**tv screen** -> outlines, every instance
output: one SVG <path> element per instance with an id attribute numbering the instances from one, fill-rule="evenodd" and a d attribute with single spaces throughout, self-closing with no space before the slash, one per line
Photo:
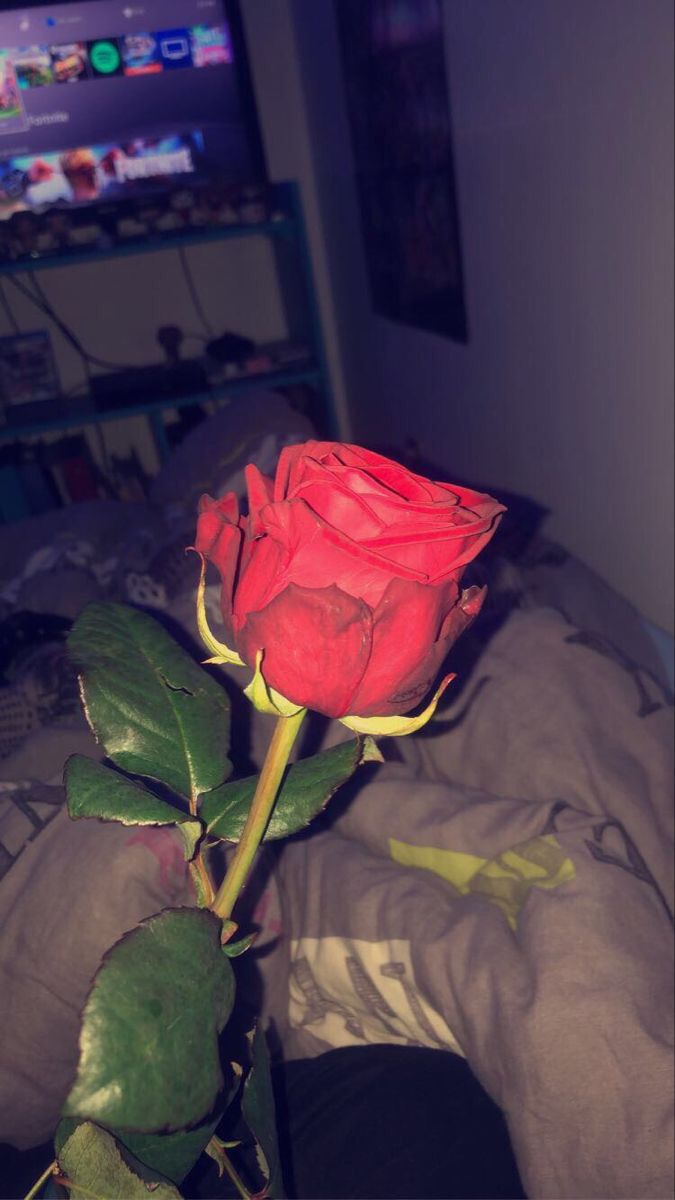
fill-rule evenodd
<path id="1" fill-rule="evenodd" d="M 261 181 L 263 173 L 262 157 L 236 7 L 218 0 L 73 0 L 67 3 L 3 7 L 0 13 L 0 219 L 25 210 L 40 211 L 56 206 L 77 207 L 108 200 L 118 201 L 197 184 Z"/>

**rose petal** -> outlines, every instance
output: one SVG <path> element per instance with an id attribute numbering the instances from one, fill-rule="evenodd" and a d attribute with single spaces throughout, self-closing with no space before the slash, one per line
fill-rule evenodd
<path id="1" fill-rule="evenodd" d="M 237 647 L 250 666 L 254 664 L 258 650 L 264 650 L 263 673 L 267 684 L 295 703 L 333 717 L 338 717 L 353 711 L 352 699 L 368 662 L 371 645 L 372 620 L 369 608 L 334 585 L 319 589 L 307 589 L 291 584 L 262 611 L 250 613 L 238 637 Z"/>
<path id="2" fill-rule="evenodd" d="M 425 504 L 433 502 L 433 483 L 418 476 L 396 463 L 372 452 L 363 452 L 362 462 L 336 462 L 332 468 L 336 474 L 350 475 L 353 480 L 359 479 L 354 485 L 360 491 L 371 493 L 376 492 L 384 497 L 388 496 L 409 503 L 420 503 Z"/>
<path id="3" fill-rule="evenodd" d="M 485 514 L 487 508 L 493 509 L 502 512 L 506 511 L 506 507 L 486 494 L 464 486 L 438 482 L 433 485 L 440 493 L 449 493 L 456 496 L 458 504 L 467 511 L 479 516 Z"/>
<path id="4" fill-rule="evenodd" d="M 254 539 L 246 536 L 242 550 L 239 574 L 234 600 L 233 626 L 237 634 L 244 623 L 248 613 L 265 608 L 284 586 L 287 553 L 279 541 L 269 536 L 264 535 Z"/>
<path id="5" fill-rule="evenodd" d="M 221 608 L 225 630 L 225 640 L 228 645 L 233 644 L 233 594 L 241 546 L 242 532 L 238 525 L 232 522 L 238 518 L 238 508 L 236 496 L 231 494 L 216 502 L 207 496 L 202 497 L 194 548 L 216 567 L 220 574 L 222 583 L 221 594 Z"/>
<path id="6" fill-rule="evenodd" d="M 490 514 L 486 519 L 451 525 L 444 529 L 411 528 L 409 532 L 392 534 L 362 543 L 364 550 L 374 550 L 400 567 L 425 572 L 431 584 L 441 581 L 446 577 L 458 575 L 464 567 L 476 557 L 492 537 L 499 522 L 502 510 L 495 515 Z"/>
<path id="7" fill-rule="evenodd" d="M 373 615 L 373 632 L 371 656 L 361 684 L 353 700 L 352 714 L 360 716 L 403 714 L 416 706 L 428 692 L 449 646 L 439 646 L 438 639 L 446 613 L 455 607 L 460 595 L 456 584 L 453 580 L 435 588 L 408 580 L 392 579 Z"/>
<path id="8" fill-rule="evenodd" d="M 287 557 L 280 569 L 274 591 L 279 592 L 290 582 L 309 588 L 323 588 L 337 581 L 346 592 L 364 601 L 372 610 L 378 604 L 393 574 L 426 583 L 426 574 L 393 563 L 376 552 L 365 547 L 323 521 L 299 499 L 267 506 L 261 514 L 269 537 L 284 546 Z"/>
<path id="9" fill-rule="evenodd" d="M 310 442 L 282 450 L 274 488 L 275 501 L 301 499 L 335 531 L 342 544 L 359 544 L 364 559 L 366 550 L 379 556 L 380 563 L 390 562 L 396 575 L 408 575 L 435 582 L 454 575 L 476 556 L 494 533 L 504 507 L 490 497 L 469 488 L 428 481 L 376 453 L 341 443 Z M 372 606 L 374 597 L 361 594 Z"/>
<path id="10" fill-rule="evenodd" d="M 487 594 L 487 586 L 479 587 L 474 585 L 462 592 L 458 604 L 449 610 L 444 620 L 440 635 L 440 640 L 446 643 L 447 650 L 469 626 L 480 612 Z"/>
<path id="11" fill-rule="evenodd" d="M 355 446 L 347 446 L 338 450 L 336 467 L 354 468 L 353 474 L 360 473 L 363 480 L 362 488 L 370 488 L 376 483 L 378 491 L 386 492 L 408 502 L 415 503 L 428 503 L 434 499 L 434 483 L 418 475 L 392 460 L 375 452 Z"/>
<path id="12" fill-rule="evenodd" d="M 337 475 L 342 471 L 356 469 L 356 473 L 363 473 L 364 486 L 380 485 L 407 500 L 416 501 L 428 501 L 433 499 L 433 484 L 384 456 L 360 447 L 344 443 L 309 441 L 303 444 L 286 447 L 281 452 L 275 478 L 274 498 L 275 502 L 292 496 L 297 488 L 306 480 L 317 467 L 324 465 Z M 361 490 L 362 485 L 357 483 L 357 488 Z"/>
<path id="13" fill-rule="evenodd" d="M 319 464 L 313 464 L 316 469 L 309 472 L 307 476 L 292 492 L 289 498 L 302 500 L 321 518 L 339 530 L 347 530 L 357 528 L 364 537 L 376 537 L 382 534 L 384 527 L 384 522 L 369 504 L 368 499 L 355 488 L 349 486 L 349 479 L 323 467 Z"/>
<path id="14" fill-rule="evenodd" d="M 360 447 L 348 444 L 334 444 L 330 458 L 331 466 L 338 471 L 342 468 L 355 469 L 353 474 L 360 473 L 366 486 L 376 482 L 379 488 L 387 489 L 405 500 L 427 502 L 433 498 L 434 483 L 416 474 L 400 464 L 376 452 Z"/>
<path id="15" fill-rule="evenodd" d="M 245 469 L 245 477 L 247 489 L 249 510 L 248 517 L 248 528 L 249 536 L 256 537 L 261 532 L 260 518 L 259 514 L 262 507 L 271 502 L 273 495 L 273 481 L 262 474 L 255 464 L 248 464 Z"/>
<path id="16" fill-rule="evenodd" d="M 228 523 L 237 524 L 239 516 L 237 496 L 233 493 L 227 493 L 221 498 L 216 500 L 206 494 L 201 496 L 198 507 L 198 522 L 194 548 L 208 557 L 212 547 L 218 539 L 224 524 Z"/>
<path id="17" fill-rule="evenodd" d="M 480 529 L 474 530 L 470 538 L 465 536 L 465 540 L 456 556 L 454 550 L 446 557 L 442 554 L 438 554 L 436 558 L 436 568 L 431 563 L 429 569 L 431 583 L 438 583 L 451 573 L 462 571 L 464 567 L 474 560 L 491 540 L 500 522 L 502 509 L 496 517 L 487 522 L 483 523 Z"/>
<path id="18" fill-rule="evenodd" d="M 289 483 L 295 472 L 298 460 L 314 457 L 314 447 L 320 447 L 322 443 L 312 440 L 306 442 L 283 447 L 280 453 L 275 474 L 273 498 L 275 503 L 288 498 Z"/>

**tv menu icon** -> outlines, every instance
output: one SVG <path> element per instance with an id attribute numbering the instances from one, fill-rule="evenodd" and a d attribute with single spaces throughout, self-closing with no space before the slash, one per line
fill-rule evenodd
<path id="1" fill-rule="evenodd" d="M 47 45 L 33 45 L 20 48 L 12 52 L 12 58 L 17 84 L 22 90 L 26 90 L 53 84 L 53 75 L 51 58 Z"/>
<path id="2" fill-rule="evenodd" d="M 110 38 L 92 41 L 87 43 L 91 75 L 95 78 L 112 77 L 122 74 L 122 60 L 118 40 Z"/>
<path id="3" fill-rule="evenodd" d="M 23 100 L 12 61 L 6 49 L 0 49 L 0 134 L 23 132 L 28 128 L 28 121 L 25 112 Z M 8 190 L 6 164 L 0 159 L 0 203 L 3 198 L 3 194 L 11 194 Z"/>
<path id="4" fill-rule="evenodd" d="M 73 83 L 87 78 L 87 68 L 88 58 L 86 46 L 83 42 L 75 42 L 50 47 L 54 82 L 61 83 Z"/>
<path id="5" fill-rule="evenodd" d="M 192 59 L 195 67 L 202 67 L 213 66 L 232 63 L 233 59 L 232 48 L 228 29 L 224 26 L 214 26 L 202 24 L 191 27 L 190 32 Z"/>
<path id="6" fill-rule="evenodd" d="M 190 32 L 186 27 L 160 31 L 156 36 L 161 60 L 164 69 L 168 70 L 193 66 L 192 59 L 190 36 Z"/>
<path id="7" fill-rule="evenodd" d="M 148 33 L 135 33 L 122 37 L 121 42 L 121 49 L 124 74 L 129 76 L 145 74 L 154 74 L 162 71 L 163 67 L 157 37 Z"/>

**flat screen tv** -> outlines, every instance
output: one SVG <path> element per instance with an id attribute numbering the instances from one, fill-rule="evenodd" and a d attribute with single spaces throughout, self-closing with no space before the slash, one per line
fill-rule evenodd
<path id="1" fill-rule="evenodd" d="M 20 211 L 43 211 L 55 206 L 81 207 L 107 200 L 118 201 L 192 185 L 263 182 L 265 171 L 237 4 L 224 0 L 70 0 L 52 4 L 3 4 L 0 10 L 0 220 Z"/>

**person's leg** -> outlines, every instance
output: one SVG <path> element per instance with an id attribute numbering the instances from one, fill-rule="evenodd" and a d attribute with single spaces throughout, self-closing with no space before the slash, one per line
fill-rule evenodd
<path id="1" fill-rule="evenodd" d="M 313 1059 L 292 1062 L 274 1070 L 278 1118 L 288 1194 L 302 1200 L 411 1200 L 443 1200 L 477 1198 L 498 1200 L 525 1197 L 503 1116 L 472 1074 L 465 1061 L 452 1053 L 408 1046 L 380 1045 L 333 1050 Z"/>
<path id="2" fill-rule="evenodd" d="M 288 1196 L 303 1200 L 518 1200 L 525 1197 L 503 1116 L 474 1077 L 464 1060 L 448 1052 L 401 1046 L 381 1045 L 346 1048 L 276 1067 L 273 1072 L 282 1163 Z M 0 1198 L 22 1196 L 53 1156 L 50 1144 L 22 1154 L 2 1146 L 8 1156 L 0 1155 Z M 236 1193 L 226 1177 L 220 1180 L 214 1163 L 204 1157 L 180 1189 L 186 1197 L 234 1197 Z"/>

